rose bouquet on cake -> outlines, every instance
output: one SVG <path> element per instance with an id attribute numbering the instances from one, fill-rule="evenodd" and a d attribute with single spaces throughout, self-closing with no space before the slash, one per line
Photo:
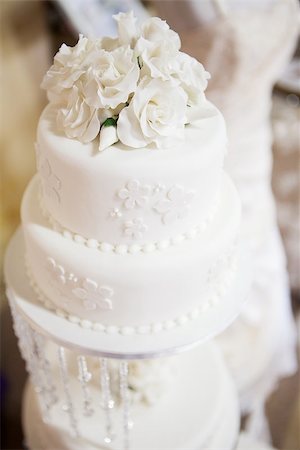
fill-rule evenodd
<path id="1" fill-rule="evenodd" d="M 183 138 L 185 125 L 207 116 L 207 110 L 204 92 L 210 75 L 197 60 L 180 51 L 181 42 L 177 33 L 170 29 L 167 23 L 156 17 L 147 19 L 141 26 L 137 26 L 135 16 L 130 12 L 114 16 L 118 26 L 118 36 L 114 38 L 103 37 L 94 41 L 80 35 L 78 42 L 73 48 L 63 44 L 54 59 L 54 63 L 46 74 L 41 86 L 48 91 L 49 100 L 57 106 L 57 123 L 59 128 L 68 138 L 76 138 L 84 143 L 91 142 L 99 135 L 99 150 L 103 150 L 118 141 L 129 147 L 138 148 L 151 144 L 157 147 L 169 147 L 174 139 Z"/>

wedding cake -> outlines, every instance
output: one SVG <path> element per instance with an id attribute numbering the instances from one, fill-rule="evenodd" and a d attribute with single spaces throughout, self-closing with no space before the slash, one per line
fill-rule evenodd
<path id="1" fill-rule="evenodd" d="M 24 196 L 21 213 L 26 246 L 26 263 L 29 276 L 42 301 L 73 322 L 104 332 L 127 334 L 149 334 L 185 324 L 219 301 L 234 278 L 236 264 L 235 244 L 240 218 L 240 203 L 233 184 L 222 170 L 226 146 L 226 133 L 223 119 L 219 111 L 206 100 L 204 92 L 209 75 L 198 61 L 179 51 L 179 36 L 158 18 L 148 19 L 139 30 L 131 13 L 116 16 L 120 36 L 91 41 L 81 36 L 75 48 L 62 46 L 41 85 L 47 90 L 50 101 L 39 120 L 36 149 L 38 174 L 31 182 Z"/>
<path id="2" fill-rule="evenodd" d="M 157 339 L 162 342 L 171 330 L 182 330 L 187 333 L 192 324 L 212 310 L 217 310 L 214 320 L 222 322 L 218 307 L 226 308 L 228 295 L 237 278 L 237 238 L 240 220 L 240 202 L 233 183 L 223 171 L 223 162 L 226 152 L 226 131 L 222 114 L 205 97 L 205 89 L 210 76 L 199 62 L 180 51 L 180 37 L 158 18 L 150 18 L 139 27 L 132 13 L 116 15 L 118 37 L 93 40 L 80 36 L 75 48 L 62 45 L 41 85 L 47 91 L 49 102 L 39 120 L 36 146 L 37 172 L 24 194 L 21 210 L 27 279 L 40 306 L 38 311 L 51 311 L 70 335 L 79 336 L 89 329 L 98 343 L 107 336 L 111 339 Z M 164 395 L 154 395 L 154 401 L 144 402 L 150 396 L 144 373 L 154 373 L 161 389 L 163 363 L 158 372 L 141 370 L 134 385 L 138 422 L 133 431 L 133 448 L 187 448 L 193 450 L 203 448 L 232 449 L 237 437 L 239 415 L 236 396 L 222 359 L 211 343 L 177 357 L 177 375 L 173 374 Z M 30 449 L 108 448 L 97 441 L 102 411 L 98 411 L 88 424 L 80 416 L 81 438 L 69 436 L 61 407 L 57 407 L 51 422 L 44 423 L 33 387 L 29 384 L 26 390 L 24 408 L 24 425 Z M 76 373 L 70 375 L 71 383 L 67 384 L 64 359 L 60 353 L 67 401 L 80 401 Z M 54 375 L 58 371 L 57 363 L 46 351 L 37 352 L 44 361 L 42 369 L 53 367 Z M 74 428 L 73 407 L 66 405 Z M 143 363 L 129 363 L 129 376 L 135 366 Z M 94 380 L 96 371 L 90 368 L 90 375 Z M 168 415 L 165 426 L 161 421 Z"/>

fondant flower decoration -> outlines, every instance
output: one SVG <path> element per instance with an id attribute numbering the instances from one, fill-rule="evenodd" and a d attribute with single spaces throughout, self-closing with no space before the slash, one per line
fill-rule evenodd
<path id="1" fill-rule="evenodd" d="M 82 283 L 82 287 L 77 287 L 74 289 L 72 291 L 75 296 L 82 300 L 84 308 L 88 310 L 94 310 L 98 308 L 102 310 L 107 311 L 112 309 L 112 299 L 114 292 L 112 288 L 108 286 L 100 286 L 94 281 L 90 279 L 85 279 Z"/>
<path id="2" fill-rule="evenodd" d="M 128 107 L 123 108 L 119 116 L 117 128 L 118 136 L 121 142 L 128 146 L 135 148 L 139 148 L 153 143 L 158 147 L 169 147 L 171 142 L 175 139 L 182 139 L 184 134 L 184 126 L 186 122 L 186 113 L 187 95 L 181 87 L 174 86 L 171 81 L 164 81 L 158 78 L 154 79 L 146 75 L 140 82 L 136 90 Z"/>
<path id="3" fill-rule="evenodd" d="M 47 264 L 50 271 L 55 278 L 55 279 L 59 281 L 60 284 L 66 284 L 66 282 L 67 278 L 65 269 L 60 265 L 56 263 L 55 259 L 50 257 L 48 258 L 47 259 Z"/>
<path id="4" fill-rule="evenodd" d="M 162 220 L 164 224 L 168 224 L 174 222 L 175 220 L 184 218 L 187 214 L 190 207 L 191 200 L 194 198 L 195 192 L 191 190 L 187 191 L 182 186 L 176 185 L 169 190 L 164 198 L 159 200 L 153 207 L 155 211 L 162 215 Z"/>
<path id="5" fill-rule="evenodd" d="M 47 266 L 51 276 L 51 285 L 55 288 L 57 293 L 61 296 L 61 305 L 66 306 L 70 301 L 70 295 L 72 288 L 78 284 L 78 278 L 72 273 L 66 271 L 64 267 L 56 262 L 54 258 L 48 256 L 47 261 Z"/>
<path id="6" fill-rule="evenodd" d="M 147 230 L 148 228 L 146 224 L 144 222 L 142 218 L 135 218 L 133 219 L 125 222 L 124 227 L 124 233 L 125 235 L 134 239 L 138 239 L 142 238 L 144 234 Z"/>
<path id="7" fill-rule="evenodd" d="M 43 79 L 42 87 L 47 90 L 48 98 L 57 108 L 57 121 L 60 129 L 70 138 L 75 138 L 84 143 L 88 143 L 99 137 L 99 151 L 105 150 L 119 140 L 126 146 L 138 148 L 151 144 L 157 147 L 170 147 L 179 138 L 183 138 L 185 125 L 207 117 L 208 112 L 204 93 L 210 76 L 199 62 L 180 51 L 181 42 L 177 33 L 172 30 L 166 22 L 156 17 L 151 17 L 138 26 L 133 12 L 115 15 L 119 35 L 114 38 L 89 39 L 80 35 L 78 43 L 73 47 L 62 45 L 55 57 L 53 64 Z M 107 119 L 116 121 L 107 128 L 102 127 Z"/>
<path id="8" fill-rule="evenodd" d="M 47 159 L 42 157 L 40 152 L 37 151 L 37 167 L 39 172 L 41 176 L 43 187 L 46 195 L 50 197 L 58 203 L 60 202 L 60 198 L 61 182 L 59 178 L 53 173 L 50 163 Z"/>
<path id="9" fill-rule="evenodd" d="M 120 199 L 124 200 L 124 205 L 126 209 L 132 209 L 136 207 L 144 207 L 148 200 L 151 192 L 151 187 L 147 185 L 143 185 L 137 180 L 131 180 L 127 183 L 126 187 L 119 190 L 118 195 Z"/>

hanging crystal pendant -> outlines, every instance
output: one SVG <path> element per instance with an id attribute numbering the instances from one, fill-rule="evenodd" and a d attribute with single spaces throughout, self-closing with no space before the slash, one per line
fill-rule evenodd
<path id="1" fill-rule="evenodd" d="M 78 377 L 79 381 L 81 385 L 83 397 L 83 414 L 87 417 L 91 416 L 94 412 L 94 411 L 91 405 L 92 402 L 88 386 L 89 381 L 92 379 L 92 374 L 88 371 L 86 359 L 84 356 L 81 355 L 77 357 L 78 369 L 79 374 Z"/>
<path id="2" fill-rule="evenodd" d="M 121 361 L 119 367 L 120 392 L 122 411 L 123 436 L 124 445 L 123 446 L 124 450 L 129 450 L 129 432 L 133 425 L 133 423 L 130 418 L 130 403 L 128 385 L 128 361 Z"/>
<path id="3" fill-rule="evenodd" d="M 75 417 L 75 413 L 71 395 L 70 391 L 68 371 L 67 367 L 67 363 L 65 355 L 65 350 L 61 345 L 58 349 L 58 358 L 61 376 L 65 398 L 65 404 L 62 408 L 68 413 L 71 430 L 71 434 L 74 438 L 79 436 L 77 422 Z"/>
<path id="4" fill-rule="evenodd" d="M 42 417 L 45 422 L 49 421 L 49 413 L 51 405 L 48 398 L 48 394 L 46 389 L 41 371 L 39 359 L 34 339 L 34 332 L 17 311 L 14 303 L 10 300 L 10 307 L 13 319 L 13 327 L 18 340 L 19 349 L 23 359 L 25 360 L 26 368 L 28 372 L 35 391 L 37 393 L 42 413 Z"/>
<path id="5" fill-rule="evenodd" d="M 112 399 L 110 385 L 110 378 L 108 366 L 108 362 L 107 358 L 100 358 L 100 377 L 102 397 L 102 402 L 101 404 L 105 414 L 105 435 L 104 440 L 107 444 L 111 443 L 114 438 L 113 431 L 112 422 L 111 411 L 114 407 L 114 400 Z"/>
<path id="6" fill-rule="evenodd" d="M 49 408 L 50 408 L 57 402 L 57 398 L 56 391 L 53 381 L 50 363 L 45 354 L 45 350 L 46 340 L 43 336 L 32 330 L 32 337 L 36 351 L 39 363 L 40 371 L 43 377 L 44 381 L 44 387 L 46 398 Z"/>

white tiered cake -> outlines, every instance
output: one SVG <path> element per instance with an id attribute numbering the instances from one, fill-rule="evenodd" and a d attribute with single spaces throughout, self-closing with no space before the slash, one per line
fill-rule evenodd
<path id="1" fill-rule="evenodd" d="M 208 338 L 227 325 L 229 318 L 222 322 L 227 300 L 236 282 L 237 256 L 236 243 L 240 219 L 240 202 L 234 186 L 222 169 L 226 148 L 226 133 L 222 115 L 204 96 L 209 75 L 200 63 L 180 51 L 180 38 L 159 18 L 151 18 L 138 28 L 132 13 L 117 15 L 119 35 L 116 39 L 107 38 L 91 41 L 81 36 L 75 48 L 62 46 L 43 82 L 50 101 L 39 120 L 36 149 L 38 174 L 33 178 L 24 195 L 21 214 L 25 246 L 26 272 L 33 291 L 20 304 L 32 322 L 38 323 L 39 331 L 51 337 L 57 332 L 56 340 L 60 345 L 65 330 L 69 343 L 74 339 L 73 350 L 80 347 L 80 340 L 93 344 L 93 352 L 116 337 L 131 345 L 140 340 L 148 344 L 155 340 L 163 343 L 171 330 L 181 330 L 181 336 L 188 335 L 193 323 L 202 317 L 202 325 L 213 320 L 207 313 L 215 310 L 213 319 L 221 324 L 207 329 L 200 339 Z M 218 448 L 231 449 L 236 439 L 239 416 L 235 394 L 220 356 L 210 344 L 198 350 L 178 357 L 180 377 L 175 376 L 165 397 L 150 407 L 138 402 L 136 414 L 151 426 L 143 428 L 143 421 L 137 424 L 132 434 L 133 448 Z M 103 414 L 99 410 L 90 422 L 82 426 L 81 439 L 67 437 L 68 426 L 64 423 L 61 405 L 56 407 L 55 418 L 46 425 L 42 420 L 42 411 L 35 402 L 33 388 L 29 385 L 26 391 L 24 423 L 31 450 L 56 446 L 62 449 L 102 448 L 97 424 Z M 71 374 L 71 385 L 67 383 L 66 366 L 60 349 L 63 379 L 71 425 L 75 428 L 71 398 L 76 405 L 80 397 L 75 374 Z M 26 310 L 29 296 L 37 298 L 50 312 L 42 307 Z M 10 291 L 21 298 L 12 276 L 6 275 Z M 54 358 L 40 354 L 45 359 L 41 371 L 50 365 L 56 374 Z M 16 242 L 8 259 L 12 260 L 19 248 Z M 171 408 L 168 425 L 160 423 Z M 51 334 L 48 328 L 48 317 L 55 331 Z M 28 356 L 36 357 L 34 347 Z M 143 380 L 136 391 L 141 394 Z M 174 399 L 172 385 L 177 393 Z"/>
<path id="2" fill-rule="evenodd" d="M 218 301 L 232 281 L 235 268 L 235 244 L 240 218 L 240 205 L 234 186 L 221 169 L 226 148 L 226 134 L 223 118 L 217 109 L 204 98 L 208 75 L 201 64 L 179 51 L 179 37 L 157 18 L 149 19 L 138 32 L 132 15 L 122 15 L 118 17 L 119 37 L 113 40 L 90 41 L 82 37 L 73 49 L 62 46 L 44 80 L 51 101 L 39 120 L 36 146 L 38 173 L 25 193 L 22 206 L 22 221 L 27 250 L 26 254 L 28 273 L 42 299 L 74 322 L 102 331 L 129 333 L 149 333 L 187 322 Z M 137 72 L 135 84 L 127 80 L 130 70 Z M 117 142 L 100 152 L 106 143 L 111 143 L 111 135 Z M 126 55 L 128 68 L 120 55 L 120 50 Z M 98 131 L 86 136 L 91 127 Z M 115 48 L 110 52 L 103 49 L 109 47 Z M 95 114 L 99 122 L 93 124 Z"/>

